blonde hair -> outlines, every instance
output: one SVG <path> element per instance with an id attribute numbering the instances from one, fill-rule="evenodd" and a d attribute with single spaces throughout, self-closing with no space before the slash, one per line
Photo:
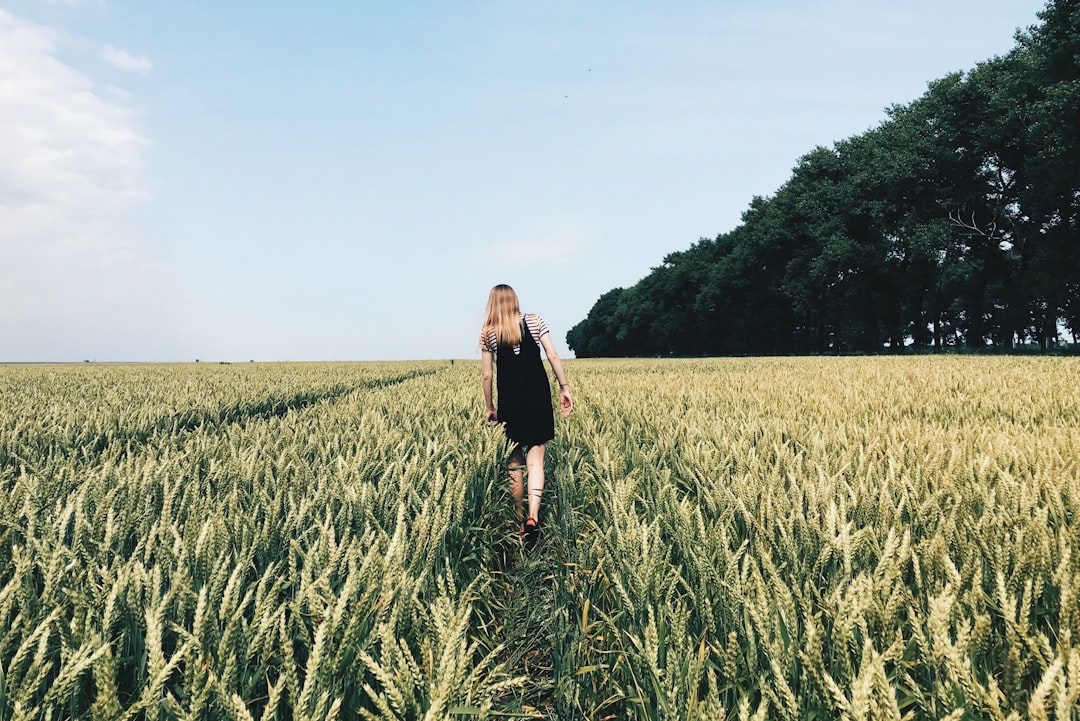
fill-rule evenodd
<path id="1" fill-rule="evenodd" d="M 508 285 L 500 284 L 493 287 L 490 292 L 483 323 L 482 332 L 485 338 L 494 330 L 498 344 L 513 346 L 520 344 L 521 340 L 521 316 L 518 297 L 513 289 Z"/>

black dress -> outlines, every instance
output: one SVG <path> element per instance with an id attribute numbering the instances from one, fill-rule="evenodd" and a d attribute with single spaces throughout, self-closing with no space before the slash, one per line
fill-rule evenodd
<path id="1" fill-rule="evenodd" d="M 549 381 L 540 354 L 540 348 L 533 338 L 523 318 L 521 329 L 520 352 L 516 355 L 512 346 L 499 343 L 496 355 L 498 403 L 498 420 L 503 422 L 507 438 L 515 443 L 526 446 L 544 444 L 554 438 L 554 421 Z"/>

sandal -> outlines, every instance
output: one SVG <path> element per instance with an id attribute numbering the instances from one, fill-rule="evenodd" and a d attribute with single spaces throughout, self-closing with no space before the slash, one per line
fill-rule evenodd
<path id="1" fill-rule="evenodd" d="M 525 544 L 531 547 L 537 541 L 539 534 L 539 524 L 537 518 L 529 517 L 524 523 L 522 527 L 522 537 Z"/>

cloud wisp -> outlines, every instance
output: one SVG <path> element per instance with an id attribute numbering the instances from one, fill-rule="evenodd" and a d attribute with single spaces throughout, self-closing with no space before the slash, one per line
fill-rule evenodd
<path id="1" fill-rule="evenodd" d="M 482 257 L 491 261 L 512 264 L 563 264 L 569 262 L 595 241 L 598 232 L 594 223 L 580 218 L 563 215 L 549 215 L 525 219 L 517 230 L 509 234 L 507 239 L 487 245 L 482 252 Z"/>
<path id="2" fill-rule="evenodd" d="M 153 62 L 146 55 L 136 55 L 110 45 L 105 45 L 99 52 L 100 57 L 107 62 L 117 68 L 145 76 L 149 75 L 153 69 Z"/>

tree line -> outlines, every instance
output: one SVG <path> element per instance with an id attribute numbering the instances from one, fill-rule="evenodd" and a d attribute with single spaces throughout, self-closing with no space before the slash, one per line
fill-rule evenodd
<path id="1" fill-rule="evenodd" d="M 586 318 L 569 330 L 566 341 L 577 357 L 611 356 L 893 352 L 957 347 L 1010 349 L 1036 343 L 1045 350 L 1076 336 L 1080 321 L 1080 0 L 1050 0 L 1031 27 L 1017 33 L 1012 51 L 929 83 L 926 93 L 909 104 L 889 107 L 884 122 L 863 134 L 811 151 L 799 159 L 788 181 L 770 197 L 754 197 L 736 229 L 670 254 L 635 286 L 610 290 L 598 299 Z"/>

